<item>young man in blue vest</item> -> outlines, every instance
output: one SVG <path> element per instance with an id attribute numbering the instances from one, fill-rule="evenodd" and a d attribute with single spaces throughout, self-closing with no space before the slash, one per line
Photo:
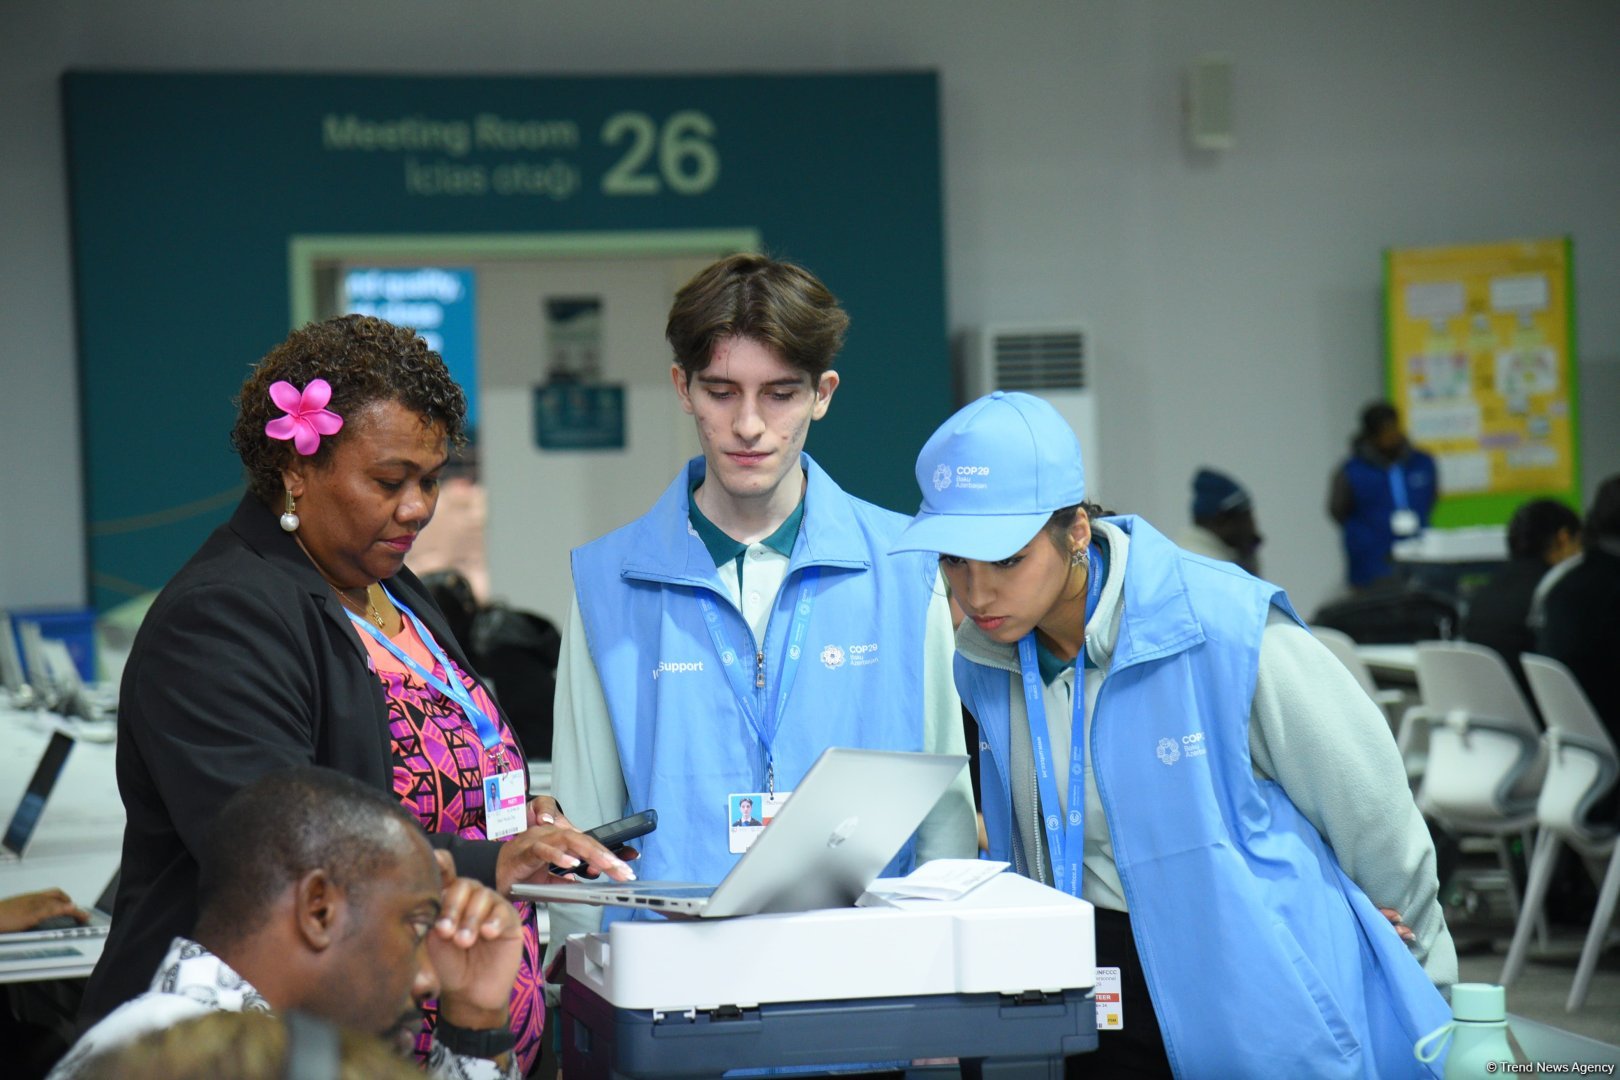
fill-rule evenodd
<path id="1" fill-rule="evenodd" d="M 573 552 L 575 598 L 559 662 L 554 745 L 555 793 L 572 821 L 588 828 L 635 811 L 657 809 L 660 828 L 639 842 L 638 876 L 651 880 L 719 881 L 757 831 L 731 829 L 731 797 L 763 793 L 765 819 L 827 746 L 964 753 L 960 705 L 952 680 L 953 627 L 932 556 L 887 554 L 907 519 L 848 495 L 802 450 L 811 423 L 825 415 L 841 379 L 831 367 L 849 320 L 827 288 L 801 267 L 746 253 L 721 260 L 698 274 L 677 293 L 665 331 L 675 357 L 670 373 L 681 407 L 695 419 L 703 456 L 690 461 L 645 516 Z M 933 857 L 973 857 L 978 830 L 966 771 L 886 872 L 900 874 Z M 599 910 L 552 905 L 552 941 L 599 926 Z"/>

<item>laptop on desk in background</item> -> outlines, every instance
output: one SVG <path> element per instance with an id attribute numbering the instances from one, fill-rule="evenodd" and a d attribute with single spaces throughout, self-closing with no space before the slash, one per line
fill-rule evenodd
<path id="1" fill-rule="evenodd" d="M 72 974 L 88 973 L 87 965 L 93 965 L 100 955 L 110 926 L 120 874 L 116 871 L 90 911 L 89 924 L 20 931 L 0 935 L 0 983 L 50 977 L 61 969 L 77 969 Z"/>
<path id="2" fill-rule="evenodd" d="M 74 738 L 60 731 L 54 731 L 31 779 L 10 819 L 0 845 L 0 862 L 22 859 L 34 836 L 46 805 L 65 767 L 68 756 L 74 744 Z"/>
<path id="3" fill-rule="evenodd" d="M 525 899 L 640 908 L 706 918 L 851 907 L 915 831 L 967 764 L 966 756 L 831 748 L 824 751 L 758 838 L 717 886 L 670 882 L 614 882 L 606 880 L 553 885 L 514 885 L 511 894 Z"/>

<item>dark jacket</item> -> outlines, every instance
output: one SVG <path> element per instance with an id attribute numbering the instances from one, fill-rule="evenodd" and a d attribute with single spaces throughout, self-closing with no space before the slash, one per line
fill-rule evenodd
<path id="1" fill-rule="evenodd" d="M 1461 627 L 1461 636 L 1468 641 L 1494 649 L 1508 664 L 1529 701 L 1530 695 L 1520 659 L 1522 653 L 1536 651 L 1535 633 L 1528 624 L 1531 602 L 1536 588 L 1550 567 L 1538 556 L 1512 560 L 1497 568 L 1486 582 L 1470 595 Z"/>
<path id="2" fill-rule="evenodd" d="M 1589 539 L 1580 563 L 1563 576 L 1547 593 L 1544 624 L 1538 633 L 1537 651 L 1565 663 L 1576 677 L 1599 716 L 1615 740 L 1620 743 L 1620 550 Z"/>
<path id="3" fill-rule="evenodd" d="M 191 934 L 197 915 L 198 853 L 217 810 L 231 794 L 272 769 L 309 763 L 329 767 L 393 793 L 386 700 L 363 647 L 336 595 L 271 511 L 249 495 L 159 594 L 136 637 L 120 686 L 116 771 L 127 818 L 114 926 L 86 991 L 80 1020 L 90 1023 L 146 989 L 173 936 Z M 386 583 L 397 598 L 419 616 L 454 661 L 471 674 L 471 667 L 424 587 L 407 569 Z M 459 872 L 493 886 L 499 843 L 433 835 L 433 845 L 453 851 Z"/>

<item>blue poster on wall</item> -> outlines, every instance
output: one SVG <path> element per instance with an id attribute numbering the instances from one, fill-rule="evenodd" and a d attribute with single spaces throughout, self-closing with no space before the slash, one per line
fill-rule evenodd
<path id="1" fill-rule="evenodd" d="M 415 329 L 431 349 L 439 353 L 453 379 L 458 383 L 467 398 L 467 427 L 469 440 L 475 442 L 478 423 L 478 376 L 476 342 L 475 272 L 471 269 L 375 267 L 347 269 L 343 279 L 344 311 L 356 314 L 373 315 L 388 322 Z"/>
<path id="2" fill-rule="evenodd" d="M 770 254 L 806 265 L 828 284 L 852 316 L 836 406 L 811 434 L 808 448 L 851 492 L 900 511 L 916 508 L 911 470 L 916 451 L 952 405 L 944 304 L 938 87 L 934 73 L 808 76 L 522 77 L 289 76 L 75 72 L 62 76 L 76 296 L 92 597 L 99 608 L 164 584 L 241 494 L 241 469 L 225 438 L 234 419 L 233 399 L 250 365 L 286 335 L 296 302 L 292 250 L 302 237 L 476 237 L 749 230 Z"/>

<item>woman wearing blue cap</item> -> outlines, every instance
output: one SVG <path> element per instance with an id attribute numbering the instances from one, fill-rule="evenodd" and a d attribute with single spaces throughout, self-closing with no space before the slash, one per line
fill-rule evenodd
<path id="1" fill-rule="evenodd" d="M 964 619 L 957 636 L 957 689 L 980 725 L 984 815 L 992 857 L 1096 905 L 1098 968 L 1119 968 L 1120 1006 L 1099 1011 L 1099 1051 L 1076 1062 L 1099 1075 L 1376 1077 L 1421 1074 L 1411 1046 L 1450 1017 L 1436 986 L 1456 981 L 1456 954 L 1438 903 L 1432 842 L 1411 797 L 1387 723 L 1338 662 L 1303 629 L 1282 591 L 1234 566 L 1185 553 L 1139 517 L 1102 518 L 1086 503 L 1083 465 L 1075 434 L 1050 404 L 1029 395 L 996 392 L 961 409 L 931 437 L 916 462 L 923 505 L 894 550 L 935 550 Z"/>

